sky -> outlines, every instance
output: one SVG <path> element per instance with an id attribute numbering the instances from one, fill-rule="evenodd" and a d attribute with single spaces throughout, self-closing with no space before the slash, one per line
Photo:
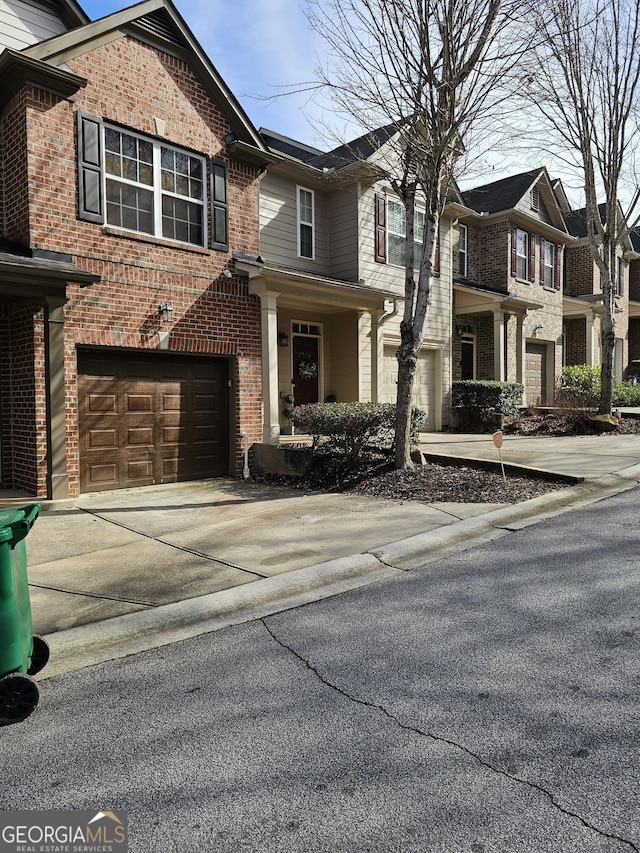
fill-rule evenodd
<path id="1" fill-rule="evenodd" d="M 256 128 L 266 128 L 323 150 L 330 150 L 346 138 L 355 138 L 361 131 L 353 127 L 343 131 L 330 113 L 326 113 L 304 93 L 284 95 L 283 89 L 299 86 L 313 79 L 318 57 L 323 57 L 324 43 L 309 25 L 304 8 L 304 0 L 173 0 L 174 4 L 218 72 L 237 99 Z M 462 190 L 544 165 L 549 168 L 553 176 L 562 178 L 573 206 L 582 207 L 582 192 L 576 195 L 575 175 L 569 176 L 554 168 L 544 155 L 524 154 L 513 148 L 511 155 L 488 149 L 468 175 L 462 175 L 459 185 Z M 92 21 L 133 5 L 133 0 L 79 0 L 80 4 Z M 332 136 L 327 127 L 335 129 Z"/>
<path id="2" fill-rule="evenodd" d="M 317 55 L 322 49 L 321 41 L 310 28 L 301 4 L 296 0 L 174 0 L 174 4 L 221 76 L 240 103 L 254 125 L 276 131 L 310 145 L 333 148 L 334 142 L 324 146 L 318 123 L 322 121 L 321 112 L 303 94 L 274 98 L 282 89 L 311 79 Z M 79 0 L 80 5 L 92 21 L 132 5 L 131 0 Z"/>

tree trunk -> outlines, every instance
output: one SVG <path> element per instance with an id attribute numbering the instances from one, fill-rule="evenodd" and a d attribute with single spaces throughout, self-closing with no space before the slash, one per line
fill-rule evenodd
<path id="1" fill-rule="evenodd" d="M 607 282 L 603 281 L 604 308 L 601 331 L 601 393 L 598 414 L 611 414 L 612 408 L 614 373 L 615 335 L 614 319 L 615 303 L 614 289 L 610 270 Z"/>
<path id="2" fill-rule="evenodd" d="M 412 466 L 410 436 L 412 405 L 412 394 L 417 365 L 417 352 L 413 340 L 412 328 L 403 321 L 400 328 L 401 334 L 401 344 L 397 351 L 398 367 L 398 375 L 396 409 L 395 455 L 394 464 L 396 469 L 404 469 Z"/>

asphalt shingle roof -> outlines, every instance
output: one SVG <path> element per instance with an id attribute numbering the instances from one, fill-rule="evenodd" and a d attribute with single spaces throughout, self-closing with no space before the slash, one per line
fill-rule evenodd
<path id="1" fill-rule="evenodd" d="M 514 208 L 522 198 L 540 174 L 541 170 L 537 169 L 501 179 L 497 181 L 462 192 L 465 205 L 479 213 L 484 212 L 491 214 Z"/>
<path id="2" fill-rule="evenodd" d="M 339 169 L 368 158 L 395 134 L 397 130 L 396 125 L 388 125 L 375 131 L 366 133 L 350 142 L 340 146 L 329 152 L 324 152 L 272 131 L 263 128 L 259 131 L 265 143 L 270 149 L 296 159 L 305 164 L 319 169 L 330 168 Z"/>

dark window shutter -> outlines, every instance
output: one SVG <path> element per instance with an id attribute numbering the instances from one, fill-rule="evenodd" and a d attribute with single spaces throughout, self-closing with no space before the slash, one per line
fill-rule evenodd
<path id="1" fill-rule="evenodd" d="M 440 231 L 438 226 L 438 231 L 436 237 L 436 243 L 434 260 L 433 271 L 433 275 L 438 276 L 440 275 Z"/>
<path id="2" fill-rule="evenodd" d="M 229 247 L 228 228 L 228 168 L 226 163 L 211 158 L 210 163 L 210 187 L 211 209 L 211 248 L 227 252 Z"/>
<path id="3" fill-rule="evenodd" d="M 511 237 L 511 275 L 516 278 L 517 275 L 517 228 L 513 226 Z"/>
<path id="4" fill-rule="evenodd" d="M 104 224 L 103 177 L 101 119 L 94 116 L 78 112 L 77 117 L 78 188 L 79 198 L 78 214 L 80 219 L 100 224 Z"/>
<path id="5" fill-rule="evenodd" d="M 375 262 L 385 264 L 387 261 L 387 217 L 386 196 L 382 194 L 375 194 Z"/>
<path id="6" fill-rule="evenodd" d="M 528 278 L 529 282 L 535 282 L 536 278 L 535 273 L 535 259 L 536 239 L 534 235 L 530 234 L 528 236 L 529 263 L 528 265 Z"/>
<path id="7" fill-rule="evenodd" d="M 545 281 L 545 258 L 546 242 L 544 238 L 540 238 L 540 248 L 539 271 L 539 277 L 540 283 L 544 285 Z"/>
<path id="8" fill-rule="evenodd" d="M 562 267 L 561 265 L 562 261 L 562 246 L 556 244 L 555 251 L 555 261 L 554 282 L 554 286 L 557 291 L 561 290 L 562 276 L 561 277 Z"/>

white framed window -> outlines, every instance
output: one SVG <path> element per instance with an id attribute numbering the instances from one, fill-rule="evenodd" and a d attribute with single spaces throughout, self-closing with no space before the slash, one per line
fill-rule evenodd
<path id="1" fill-rule="evenodd" d="M 520 229 L 515 229 L 515 276 L 522 279 L 528 279 L 529 265 L 529 237 L 528 233 Z"/>
<path id="2" fill-rule="evenodd" d="M 468 230 L 467 226 L 463 224 L 459 224 L 458 227 L 459 232 L 458 239 L 458 271 L 461 276 L 466 277 L 467 275 L 467 260 Z"/>
<path id="3" fill-rule="evenodd" d="M 297 186 L 297 193 L 298 246 L 298 256 L 303 258 L 314 259 L 315 255 L 315 204 L 314 191 L 300 186 Z"/>
<path id="4" fill-rule="evenodd" d="M 555 284 L 556 256 L 556 246 L 546 240 L 542 240 L 541 245 L 543 276 L 543 283 L 546 288 L 554 288 Z"/>
<path id="5" fill-rule="evenodd" d="M 104 125 L 105 220 L 107 225 L 171 240 L 202 246 L 206 245 L 206 163 L 205 158 L 145 137 L 113 127 Z"/>
<path id="6" fill-rule="evenodd" d="M 404 205 L 400 202 L 388 198 L 387 205 L 387 239 L 388 243 L 387 248 L 388 264 L 405 267 L 406 227 L 406 211 Z M 421 210 L 415 210 L 414 217 L 414 265 L 417 269 L 420 264 L 424 239 L 425 219 L 425 213 Z"/>
<path id="7" fill-rule="evenodd" d="M 618 256 L 616 259 L 616 267 L 615 292 L 617 296 L 624 296 L 624 275 L 626 263 L 624 259 Z"/>

